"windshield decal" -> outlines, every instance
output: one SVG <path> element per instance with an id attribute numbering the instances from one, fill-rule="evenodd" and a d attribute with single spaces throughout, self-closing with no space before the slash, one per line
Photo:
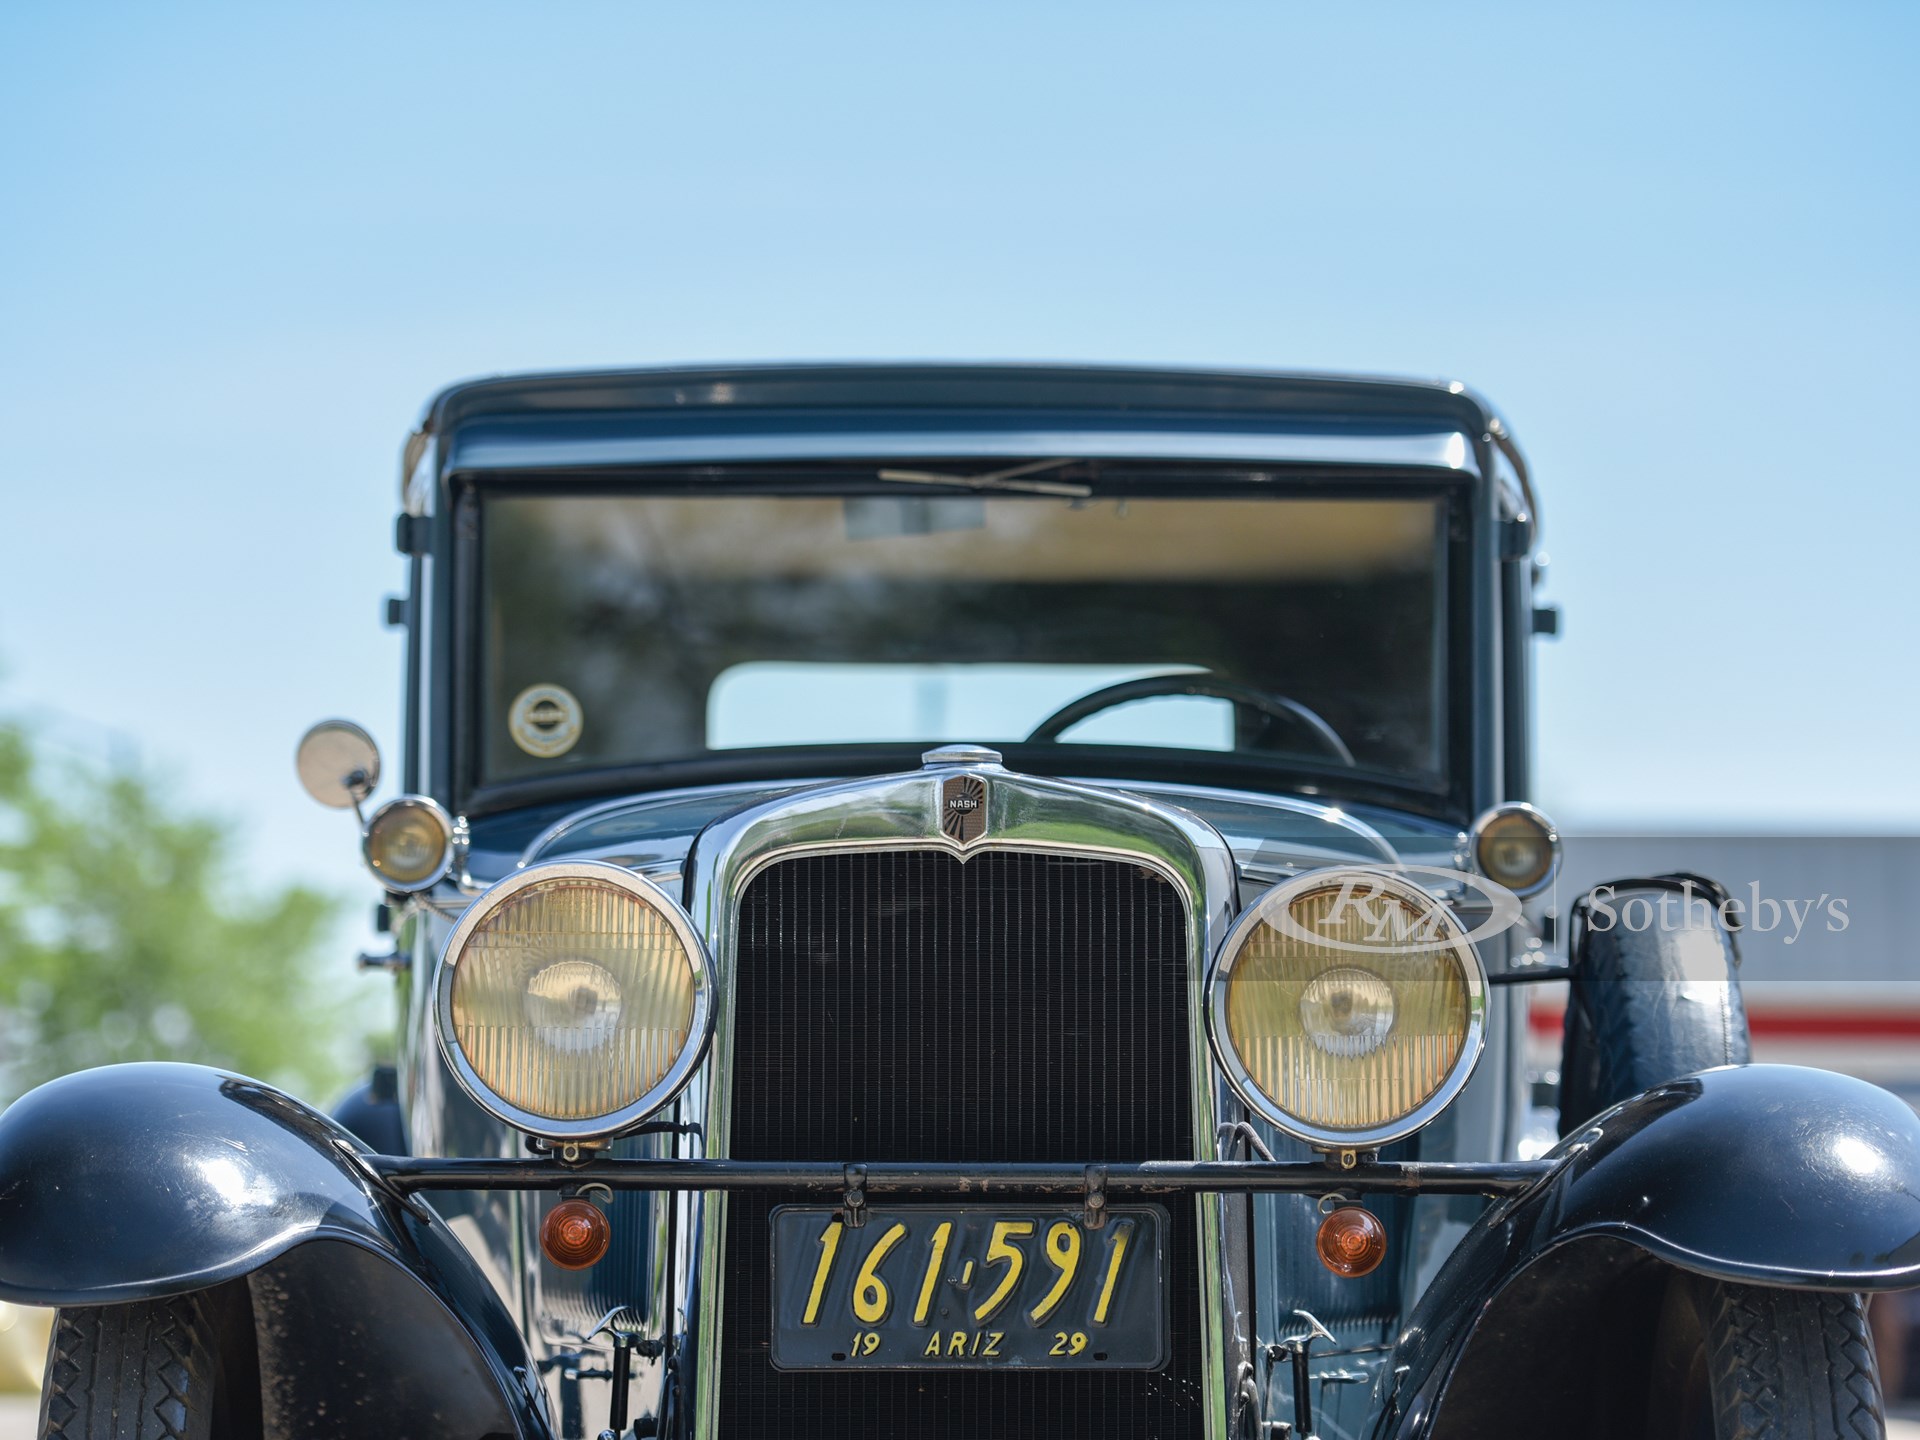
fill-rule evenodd
<path id="1" fill-rule="evenodd" d="M 572 750 L 583 730 L 583 714 L 579 700 L 563 686 L 547 683 L 527 687 L 516 696 L 509 709 L 508 725 L 511 736 L 520 749 L 538 758 L 555 758 Z"/>

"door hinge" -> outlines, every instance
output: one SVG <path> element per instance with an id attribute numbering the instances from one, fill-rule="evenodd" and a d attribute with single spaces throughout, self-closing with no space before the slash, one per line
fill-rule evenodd
<path id="1" fill-rule="evenodd" d="M 407 556 L 418 556 L 427 554 L 430 547 L 431 517 L 404 513 L 396 517 L 394 537 L 395 548 L 401 554 Z"/>
<path id="2" fill-rule="evenodd" d="M 1505 517 L 1500 522 L 1500 558 L 1504 561 L 1518 560 L 1527 557 L 1531 552 L 1534 540 L 1535 528 L 1529 516 Z"/>

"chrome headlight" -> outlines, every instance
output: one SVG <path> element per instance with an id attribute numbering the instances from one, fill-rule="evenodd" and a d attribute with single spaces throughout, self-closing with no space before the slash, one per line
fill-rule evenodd
<path id="1" fill-rule="evenodd" d="M 1269 890 L 1237 922 L 1222 945 L 1210 983 L 1210 1029 L 1216 1054 L 1235 1089 L 1252 1109 L 1278 1128 L 1321 1149 L 1370 1149 L 1410 1134 L 1434 1118 L 1466 1085 L 1484 1041 L 1485 978 L 1473 945 L 1445 905 L 1402 877 L 1384 871 L 1340 868 L 1310 872 Z"/>
<path id="2" fill-rule="evenodd" d="M 471 906 L 450 935 L 435 981 L 440 1046 L 460 1084 L 486 1109 L 524 1132 L 559 1141 L 605 1138 L 647 1118 L 674 1097 L 701 1058 L 711 1019 L 712 970 L 704 948 L 686 916 L 662 889 L 618 866 L 597 862 L 561 862 L 528 868 L 493 886 Z"/>
<path id="3" fill-rule="evenodd" d="M 1498 883 L 1518 897 L 1531 897 L 1547 887 L 1557 874 L 1561 857 L 1561 841 L 1550 819 L 1529 804 L 1514 802 L 1492 808 L 1476 819 L 1468 837 L 1469 859 L 1478 873 Z"/>
<path id="4" fill-rule="evenodd" d="M 453 858 L 453 825 L 445 810 L 430 797 L 409 795 L 391 801 L 377 809 L 367 824 L 361 848 L 367 864 L 389 890 L 405 894 L 433 887 L 449 872 Z"/>

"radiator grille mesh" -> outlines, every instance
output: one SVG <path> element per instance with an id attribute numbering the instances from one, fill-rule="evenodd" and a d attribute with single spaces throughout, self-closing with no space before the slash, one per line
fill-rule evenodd
<path id="1" fill-rule="evenodd" d="M 1185 911 L 1177 891 L 1156 873 L 1120 861 L 990 852 L 963 863 L 941 851 L 819 855 L 780 862 L 757 876 L 744 896 L 738 934 L 730 1153 L 739 1158 L 806 1160 L 1127 1161 L 1192 1156 Z M 739 1440 L 856 1435 L 863 1440 L 990 1440 L 1012 1434 L 1109 1440 L 1201 1434 L 1197 1231 L 1188 1202 L 1177 1203 L 1168 1259 L 1174 1358 L 1163 1372 L 780 1373 L 769 1365 L 768 1198 L 738 1193 L 729 1200 L 720 1408 L 720 1434 Z"/>

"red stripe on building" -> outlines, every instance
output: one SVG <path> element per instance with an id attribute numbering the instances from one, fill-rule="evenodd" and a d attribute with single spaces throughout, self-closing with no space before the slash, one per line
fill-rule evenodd
<path id="1" fill-rule="evenodd" d="M 1920 1012 L 1851 1011 L 1748 1012 L 1750 1034 L 1759 1038 L 1820 1040 L 1851 1039 L 1892 1041 L 1920 1040 Z M 1530 1012 L 1529 1029 L 1537 1036 L 1558 1036 L 1564 1027 L 1562 1010 L 1537 1008 Z"/>

